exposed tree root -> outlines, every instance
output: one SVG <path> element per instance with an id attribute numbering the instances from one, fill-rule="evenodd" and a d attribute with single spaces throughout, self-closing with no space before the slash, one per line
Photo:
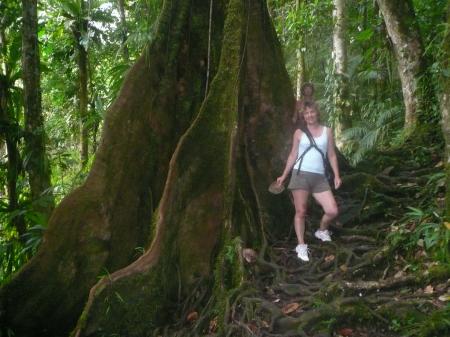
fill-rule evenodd
<path id="1" fill-rule="evenodd" d="M 400 208 L 411 203 L 411 196 L 419 193 L 418 187 L 423 181 L 421 174 L 430 172 L 417 170 L 410 176 L 397 171 L 397 176 L 387 175 L 374 175 L 357 173 L 347 177 L 345 181 L 365 187 L 349 191 L 341 191 L 337 199 L 352 206 L 347 209 L 352 214 L 344 222 L 351 225 L 338 225 L 332 228 L 334 234 L 332 243 L 317 242 L 312 235 L 312 224 L 317 223 L 317 218 L 307 225 L 311 232 L 305 233 L 311 249 L 311 262 L 305 263 L 298 260 L 294 251 L 295 244 L 289 240 L 273 242 L 270 249 L 264 244 L 256 260 L 246 264 L 247 280 L 231 292 L 224 309 L 224 318 L 221 329 L 211 330 L 207 323 L 216 317 L 206 310 L 201 311 L 206 318 L 199 319 L 193 330 L 184 336 L 261 336 L 280 337 L 303 336 L 328 336 L 340 326 L 365 326 L 371 331 L 380 331 L 378 335 L 401 336 L 396 331 L 386 331 L 393 320 L 398 321 L 409 315 L 427 315 L 430 310 L 437 310 L 445 306 L 437 300 L 438 294 L 443 294 L 449 286 L 443 283 L 432 292 L 424 290 L 426 284 L 443 280 L 450 275 L 441 275 L 434 281 L 425 275 L 408 274 L 403 266 L 406 262 L 399 256 L 395 256 L 385 241 L 385 234 L 392 221 L 374 216 L 378 212 L 401 215 Z M 366 212 L 372 212 L 369 221 L 360 221 Z M 174 336 L 174 331 L 170 330 L 163 336 Z M 209 299 L 208 308 L 214 308 Z M 373 207 L 380 209 L 373 214 Z"/>

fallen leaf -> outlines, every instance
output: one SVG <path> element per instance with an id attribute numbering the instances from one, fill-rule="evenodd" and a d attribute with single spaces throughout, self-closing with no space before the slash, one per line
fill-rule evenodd
<path id="1" fill-rule="evenodd" d="M 281 299 L 277 298 L 273 300 L 274 303 L 278 303 L 280 300 Z"/>
<path id="2" fill-rule="evenodd" d="M 250 330 L 255 334 L 258 334 L 258 328 L 256 324 L 252 323 L 248 323 L 248 325 L 247 325 Z"/>
<path id="3" fill-rule="evenodd" d="M 417 245 L 421 247 L 424 247 L 424 240 L 422 239 L 420 239 L 417 241 Z"/>
<path id="4" fill-rule="evenodd" d="M 255 262 L 257 258 L 257 254 L 254 250 L 249 248 L 245 248 L 242 253 L 244 258 L 245 259 L 247 263 L 253 263 Z"/>
<path id="5" fill-rule="evenodd" d="M 210 321 L 209 326 L 209 333 L 215 333 L 217 330 L 218 325 L 217 321 L 217 317 L 215 317 Z"/>
<path id="6" fill-rule="evenodd" d="M 403 277 L 405 273 L 401 270 L 397 272 L 394 276 L 394 278 L 399 278 Z"/>
<path id="7" fill-rule="evenodd" d="M 268 322 L 264 320 L 262 320 L 261 323 L 264 328 L 269 328 L 270 326 Z"/>
<path id="8" fill-rule="evenodd" d="M 330 262 L 334 260 L 335 258 L 335 256 L 334 255 L 330 255 L 325 257 L 325 262 Z"/>
<path id="9" fill-rule="evenodd" d="M 346 272 L 348 269 L 347 265 L 344 264 L 339 267 L 342 272 Z"/>
<path id="10" fill-rule="evenodd" d="M 299 303 L 293 302 L 288 304 L 282 308 L 282 312 L 286 315 L 291 313 L 295 311 L 300 307 Z"/>
<path id="11" fill-rule="evenodd" d="M 433 294 L 434 290 L 433 286 L 429 285 L 428 286 L 424 288 L 424 293 L 427 294 Z"/>
<path id="12" fill-rule="evenodd" d="M 443 302 L 446 302 L 450 301 L 450 294 L 445 294 L 440 296 L 439 295 L 438 299 Z"/>
<path id="13" fill-rule="evenodd" d="M 450 230 L 450 222 L 444 222 L 445 227 L 449 230 Z"/>
<path id="14" fill-rule="evenodd" d="M 353 334 L 353 330 L 350 328 L 342 328 L 338 330 L 338 333 L 343 336 L 345 337 L 352 336 Z"/>
<path id="15" fill-rule="evenodd" d="M 186 318 L 188 322 L 192 322 L 197 320 L 198 318 L 198 312 L 194 311 L 192 312 L 190 312 L 187 316 L 187 318 Z"/>

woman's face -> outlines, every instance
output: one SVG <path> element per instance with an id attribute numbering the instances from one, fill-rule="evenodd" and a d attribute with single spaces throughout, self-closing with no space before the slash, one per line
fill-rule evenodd
<path id="1" fill-rule="evenodd" d="M 316 110 L 310 107 L 306 107 L 303 113 L 303 116 L 305 120 L 306 124 L 308 124 L 309 125 L 318 123 L 318 114 Z"/>

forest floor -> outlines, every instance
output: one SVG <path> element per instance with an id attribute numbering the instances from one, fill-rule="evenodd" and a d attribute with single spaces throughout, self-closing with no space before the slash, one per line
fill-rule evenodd
<path id="1" fill-rule="evenodd" d="M 177 333 L 167 334 L 173 336 L 331 336 L 374 337 L 379 336 L 450 336 L 450 269 L 448 261 L 449 230 L 439 217 L 434 206 L 440 203 L 443 191 L 441 163 L 435 161 L 432 165 L 411 167 L 406 163 L 400 166 L 389 166 L 379 173 L 351 173 L 344 177 L 344 187 L 336 194 L 341 213 L 340 219 L 332 228 L 332 242 L 321 242 L 312 235 L 318 226 L 321 212 L 313 202 L 310 206 L 311 213 L 307 222 L 306 239 L 310 249 L 310 262 L 304 262 L 298 259 L 294 250 L 296 244 L 293 229 L 287 238 L 268 244 L 257 256 L 244 258 L 245 277 L 239 287 L 228 292 L 223 318 L 209 304 L 202 309 L 187 305 L 184 315 L 187 319 Z"/>

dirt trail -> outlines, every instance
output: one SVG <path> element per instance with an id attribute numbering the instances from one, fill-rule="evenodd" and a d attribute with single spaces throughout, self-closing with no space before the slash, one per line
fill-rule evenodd
<path id="1" fill-rule="evenodd" d="M 316 206 L 310 204 L 311 213 L 307 220 L 306 239 L 310 249 L 310 261 L 306 263 L 299 260 L 294 250 L 295 240 L 293 231 L 284 241 L 273 242 L 264 246 L 250 263 L 243 258 L 244 276 L 240 286 L 228 292 L 224 306 L 217 305 L 220 301 L 209 292 L 196 290 L 199 295 L 193 297 L 185 304 L 180 316 L 182 321 L 176 328 L 155 332 L 154 336 L 277 336 L 349 336 L 353 337 L 398 336 L 444 336 L 450 333 L 445 327 L 450 327 L 450 306 L 448 301 L 441 298 L 449 296 L 450 274 L 448 265 L 443 268 L 427 257 L 424 249 L 418 249 L 416 258 L 421 267 L 410 263 L 402 254 L 402 250 L 389 244 L 388 235 L 396 226 L 410 205 L 422 205 L 435 191 L 430 191 L 429 176 L 441 172 L 438 168 L 403 171 L 387 168 L 380 174 L 356 173 L 345 176 L 343 188 L 336 194 L 341 213 L 339 223 L 331 228 L 333 241 L 324 243 L 312 236 L 317 227 L 322 211 Z M 445 316 L 436 316 L 436 322 L 427 319 L 439 311 Z M 435 329 L 439 334 L 427 333 Z M 244 247 L 239 247 L 241 255 Z"/>

